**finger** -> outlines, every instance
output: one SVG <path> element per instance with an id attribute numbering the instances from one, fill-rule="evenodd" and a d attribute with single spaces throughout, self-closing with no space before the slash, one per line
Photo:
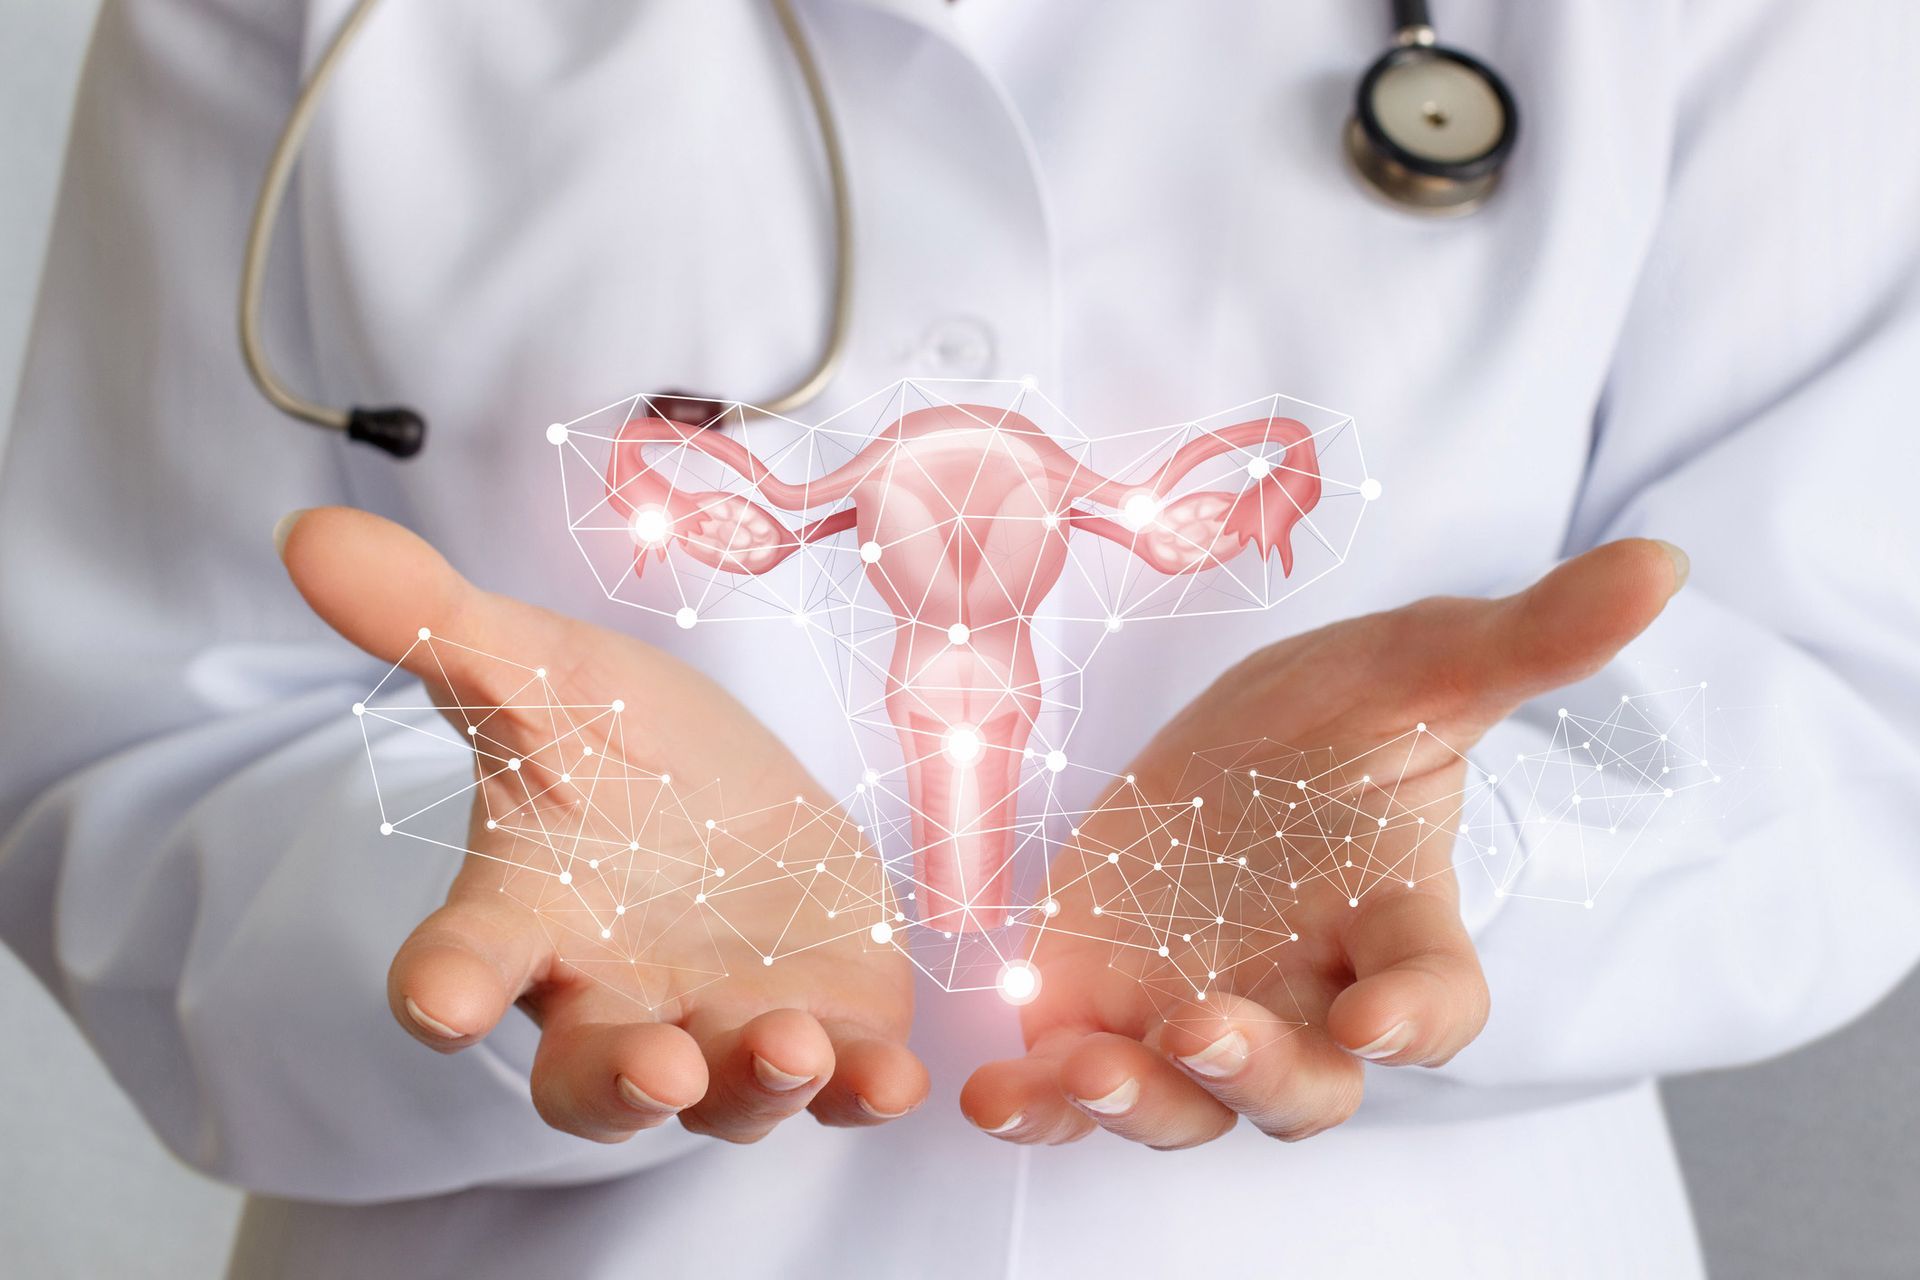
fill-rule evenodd
<path id="1" fill-rule="evenodd" d="M 830 1023 L 826 1025 L 835 1063 L 832 1077 L 811 1102 L 808 1109 L 824 1124 L 852 1127 L 871 1126 L 902 1117 L 923 1103 L 931 1086 L 927 1070 L 916 1055 L 899 1041 L 875 1036 L 861 1028 Z"/>
<path id="2" fill-rule="evenodd" d="M 567 655 L 580 628 L 565 617 L 474 588 L 429 543 L 396 523 L 352 508 L 330 507 L 292 513 L 275 533 L 284 563 L 296 588 L 314 611 L 347 640 L 384 661 L 396 663 L 425 682 L 441 704 L 502 705 L 537 677 L 536 670 L 488 655 Z M 511 739 L 510 724 L 488 725 L 490 736 Z M 550 725 L 531 726 L 539 741 L 552 736 Z"/>
<path id="3" fill-rule="evenodd" d="M 536 1110 L 550 1127 L 601 1143 L 622 1141 L 639 1130 L 657 1127 L 698 1101 L 708 1089 L 707 1066 L 694 1039 L 681 1028 L 657 1023 L 581 1023 L 565 1017 L 548 1019 L 532 1068 L 531 1091 Z"/>
<path id="4" fill-rule="evenodd" d="M 1369 897 L 1349 926 L 1343 940 L 1356 981 L 1337 997 L 1328 1012 L 1327 1027 L 1334 1040 L 1359 1058 L 1390 1065 L 1443 1065 L 1476 1037 L 1484 1027 L 1489 1011 L 1489 993 L 1476 953 L 1451 894 L 1409 891 Z"/>
<path id="5" fill-rule="evenodd" d="M 781 1009 L 764 1013 L 741 1026 L 728 1028 L 698 1019 L 688 1025 L 708 1065 L 710 1084 L 704 1099 L 683 1113 L 682 1122 L 690 1130 L 734 1142 L 756 1142 L 781 1122 L 805 1109 L 835 1072 L 832 1043 L 819 1021 L 801 1010 Z"/>
<path id="6" fill-rule="evenodd" d="M 449 1052 L 465 1048 L 490 1032 L 508 1008 L 534 984 L 551 962 L 551 945 L 527 908 L 502 894 L 486 893 L 456 898 L 426 918 L 402 944 L 389 970 L 388 997 L 393 1016 L 411 1035 L 438 1051 Z"/>
<path id="7" fill-rule="evenodd" d="M 1591 676 L 1650 625 L 1685 582 L 1689 571 L 1686 555 L 1671 544 L 1637 537 L 1605 544 L 1559 565 L 1522 593 L 1489 603 L 1451 601 L 1435 602 L 1453 624 L 1426 628 L 1421 649 L 1442 669 L 1436 673 L 1445 683 L 1468 694 L 1470 717 L 1490 725 L 1530 698 Z"/>
<path id="8" fill-rule="evenodd" d="M 1110 1033 L 1098 1033 L 1084 1037 L 1062 1062 L 1058 1083 L 1067 1100 L 1112 1134 L 1158 1149 L 1178 1149 L 1198 1145 L 1223 1135 L 1236 1123 L 1235 1113 L 1163 1057 L 1136 1040 Z"/>
<path id="9" fill-rule="evenodd" d="M 1262 1132 L 1287 1141 L 1300 1140 L 1344 1122 L 1356 1111 L 1364 1091 L 1361 1065 L 1317 1028 L 1283 1020 L 1255 1001 L 1222 994 L 1207 1014 L 1164 1024 L 1151 1038 L 1173 1063 L 1222 1106 L 1245 1117 Z"/>
<path id="10" fill-rule="evenodd" d="M 602 736 L 621 715 L 647 726 L 653 752 L 701 775 L 761 760 L 790 776 L 769 788 L 830 802 L 817 783 L 784 756 L 770 758 L 770 741 L 757 722 L 712 680 L 648 645 L 472 586 L 426 541 L 392 521 L 350 508 L 328 506 L 291 514 L 275 535 L 294 586 L 319 616 L 355 646 L 420 678 L 459 729 L 474 728 L 484 776 L 528 769 L 529 778 L 510 777 L 509 794 L 571 798 L 561 779 L 576 756 L 560 759 L 562 745 L 573 751 L 572 731 L 557 740 L 545 690 L 523 693 L 541 678 L 538 663 L 551 664 L 546 679 L 582 717 L 579 734 Z M 469 724 L 461 708 L 486 708 L 485 724 Z"/>
<path id="11" fill-rule="evenodd" d="M 1078 1140 L 1097 1129 L 1091 1117 L 1068 1101 L 1058 1079 L 1063 1052 L 1038 1052 L 1025 1057 L 985 1064 L 974 1072 L 963 1087 L 960 1099 L 961 1111 L 978 1129 L 1001 1140 L 1026 1145 L 1054 1145 Z M 1074 1032 L 1067 1049 L 1081 1037 Z"/>

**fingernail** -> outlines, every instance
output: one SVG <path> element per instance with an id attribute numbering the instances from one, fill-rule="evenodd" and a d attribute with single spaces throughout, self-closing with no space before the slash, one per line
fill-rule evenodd
<path id="1" fill-rule="evenodd" d="M 1117 1116 L 1125 1114 L 1136 1104 L 1139 1094 L 1139 1084 L 1137 1080 L 1129 1078 L 1109 1094 L 1096 1099 L 1069 1098 L 1075 1105 L 1101 1116 Z"/>
<path id="2" fill-rule="evenodd" d="M 409 1015 L 419 1026 L 436 1035 L 446 1039 L 461 1039 L 465 1034 L 426 1014 L 411 997 L 405 997 L 404 1005 Z"/>
<path id="3" fill-rule="evenodd" d="M 761 1056 L 755 1054 L 752 1059 L 753 1070 L 761 1085 L 770 1091 L 777 1093 L 791 1092 L 811 1083 L 816 1078 L 811 1075 L 795 1075 L 776 1068 Z"/>
<path id="4" fill-rule="evenodd" d="M 1363 1059 L 1372 1061 L 1391 1057 L 1405 1050 L 1413 1039 L 1414 1029 L 1411 1023 L 1404 1021 L 1398 1023 L 1387 1032 L 1368 1045 L 1352 1050 L 1355 1055 Z"/>
<path id="5" fill-rule="evenodd" d="M 1192 1055 L 1179 1057 L 1178 1061 L 1190 1071 L 1207 1078 L 1222 1079 L 1237 1072 L 1246 1064 L 1248 1045 L 1244 1035 L 1233 1029 L 1199 1052 Z"/>
<path id="6" fill-rule="evenodd" d="M 986 1134 L 993 1135 L 1005 1135 L 1019 1127 L 1024 1122 L 1024 1112 L 1016 1112 L 999 1126 L 991 1128 L 981 1124 L 976 1120 L 971 1121 Z"/>
<path id="7" fill-rule="evenodd" d="M 882 1111 L 873 1106 L 867 1099 L 856 1095 L 856 1101 L 861 1110 L 869 1116 L 883 1121 L 897 1119 L 907 1114 L 914 1108 L 910 1107 L 894 1112 Z"/>
<path id="8" fill-rule="evenodd" d="M 293 528 L 309 509 L 297 509 L 287 513 L 280 518 L 273 529 L 273 541 L 277 553 L 283 557 L 287 540 Z"/>
<path id="9" fill-rule="evenodd" d="M 1677 593 L 1686 583 L 1690 574 L 1690 558 L 1680 547 L 1664 540 L 1654 539 L 1666 553 L 1672 562 L 1675 576 L 1673 591 Z"/>
<path id="10" fill-rule="evenodd" d="M 645 1093 L 626 1076 L 622 1075 L 617 1078 L 617 1088 L 622 1097 L 629 1105 L 638 1110 L 651 1113 L 675 1113 L 681 1109 L 658 1100 Z"/>

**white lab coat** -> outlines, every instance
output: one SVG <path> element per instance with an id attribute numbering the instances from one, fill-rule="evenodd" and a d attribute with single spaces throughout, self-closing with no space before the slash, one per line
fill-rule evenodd
<path id="1" fill-rule="evenodd" d="M 804 0 L 851 156 L 859 248 L 852 355 L 815 417 L 903 376 L 1037 376 L 1087 431 L 1140 429 L 1280 390 L 1354 413 L 1383 486 L 1346 568 L 1270 613 L 1153 626 L 1105 648 L 1088 674 L 1077 751 L 1112 769 L 1214 673 L 1267 639 L 1425 594 L 1507 589 L 1567 553 L 1622 534 L 1667 537 L 1692 553 L 1693 582 L 1642 641 L 1581 694 L 1591 706 L 1682 673 L 1779 707 L 1798 760 L 1726 823 L 1625 862 L 1591 912 L 1494 898 L 1471 876 L 1466 905 L 1495 994 L 1487 1034 L 1443 1072 L 1373 1071 L 1359 1120 L 1293 1148 L 1241 1131 L 1201 1150 L 1160 1155 L 1099 1135 L 1072 1148 L 1017 1151 L 970 1132 L 954 1103 L 970 1065 L 1014 1050 L 1012 1015 L 990 999 L 923 993 L 918 1036 L 937 1080 L 923 1110 L 878 1132 L 825 1131 L 802 1118 L 757 1148 L 725 1148 L 668 1128 L 604 1149 L 544 1129 L 526 1097 L 533 1029 L 518 1016 L 458 1059 L 428 1054 L 390 1024 L 381 985 L 391 952 L 445 889 L 451 862 L 377 838 L 359 733 L 345 710 L 379 672 L 311 618 L 285 581 L 267 535 L 287 509 L 347 501 L 406 521 L 484 586 L 644 633 L 718 675 L 840 789 L 854 778 L 830 690 L 793 679 L 785 628 L 672 629 L 602 600 L 568 539 L 545 424 L 648 388 L 683 386 L 751 399 L 785 385 L 817 349 L 828 279 L 826 191 L 791 63 L 764 11 L 745 0 L 411 0 L 382 9 L 314 129 L 273 264 L 268 339 L 293 383 L 333 402 L 415 402 L 434 424 L 425 457 L 403 466 L 280 419 L 251 392 L 235 351 L 233 308 L 245 220 L 273 134 L 343 1 L 108 0 L 86 76 L 0 507 L 0 932 L 53 989 L 174 1152 L 262 1195 L 243 1232 L 242 1271 L 274 1275 L 991 1274 L 1691 1274 L 1699 1263 L 1649 1075 L 1751 1060 L 1805 1042 L 1868 1008 L 1915 960 L 1920 877 L 1910 821 L 1920 765 L 1920 511 L 1904 492 L 1920 465 L 1908 404 L 1920 354 L 1920 164 L 1898 137 L 1920 25 L 1906 3 L 1447 3 L 1445 34 L 1506 72 L 1526 115 L 1505 190 L 1474 219 L 1425 222 L 1371 202 L 1343 169 L 1336 137 L 1357 72 L 1384 46 L 1385 6 L 1348 0 L 1172 5 L 1145 0 Z M 1503 724 L 1476 754 L 1494 762 L 1544 745 L 1552 706 Z"/>

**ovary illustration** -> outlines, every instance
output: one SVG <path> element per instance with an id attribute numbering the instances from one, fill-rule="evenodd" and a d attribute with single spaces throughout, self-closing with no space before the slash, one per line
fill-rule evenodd
<path id="1" fill-rule="evenodd" d="M 815 479 L 790 482 L 728 433 L 644 415 L 627 421 L 614 440 L 605 478 L 608 504 L 626 524 L 637 572 L 675 552 L 725 574 L 764 575 L 803 547 L 842 537 L 895 620 L 885 684 L 885 710 L 903 750 L 921 924 L 958 933 L 995 927 L 1011 904 L 1011 854 L 1022 765 L 1043 699 L 1031 621 L 1068 563 L 1070 537 L 1093 536 L 1120 545 L 1161 575 L 1191 575 L 1224 565 L 1251 547 L 1293 573 L 1293 529 L 1322 498 L 1313 433 L 1295 419 L 1271 416 L 1194 435 L 1142 479 L 1122 482 L 1097 473 L 1021 413 L 977 405 L 940 404 L 901 413 L 846 462 Z M 761 500 L 680 481 L 689 450 L 736 472 Z M 1241 487 L 1178 491 L 1196 469 L 1231 452 Z"/>

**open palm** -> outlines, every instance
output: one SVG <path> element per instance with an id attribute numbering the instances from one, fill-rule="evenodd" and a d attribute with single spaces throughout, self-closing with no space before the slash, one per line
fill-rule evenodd
<path id="1" fill-rule="evenodd" d="M 876 945 L 867 928 L 891 920 L 884 874 L 855 828 L 783 745 L 724 691 L 685 665 L 638 641 L 473 588 L 421 539 L 378 517 L 339 508 L 305 512 L 283 536 L 282 553 L 297 587 L 320 616 L 364 650 L 409 668 L 475 748 L 476 776 L 467 856 L 443 906 L 420 924 L 393 961 L 388 997 L 402 1026 L 432 1048 L 455 1052 L 480 1040 L 517 1001 L 542 1027 L 531 1092 L 541 1115 L 559 1129 L 610 1142 L 678 1115 L 689 1130 L 750 1142 L 804 1108 L 828 1124 L 874 1124 L 907 1112 L 926 1097 L 927 1073 L 905 1044 L 912 1016 L 910 968 L 895 948 Z M 529 669 L 487 654 L 543 659 L 539 697 L 528 694 Z M 421 630 L 458 643 L 420 644 Z"/>
<path id="2" fill-rule="evenodd" d="M 1466 773 L 1463 752 L 1523 700 L 1589 675 L 1650 623 L 1684 579 L 1684 559 L 1664 544 L 1634 539 L 1595 549 L 1508 600 L 1437 599 L 1327 627 L 1255 653 L 1195 700 L 1157 735 L 1051 868 L 1055 908 L 1034 958 L 1044 982 L 1022 1017 L 1029 1053 L 976 1071 L 961 1104 L 981 1128 L 1018 1143 L 1071 1141 L 1099 1127 L 1156 1147 L 1192 1146 L 1224 1134 L 1241 1116 L 1278 1138 L 1303 1138 L 1347 1119 L 1362 1098 L 1362 1059 L 1390 1065 L 1442 1065 L 1480 1033 L 1490 996 L 1459 914 L 1451 857 Z"/>

